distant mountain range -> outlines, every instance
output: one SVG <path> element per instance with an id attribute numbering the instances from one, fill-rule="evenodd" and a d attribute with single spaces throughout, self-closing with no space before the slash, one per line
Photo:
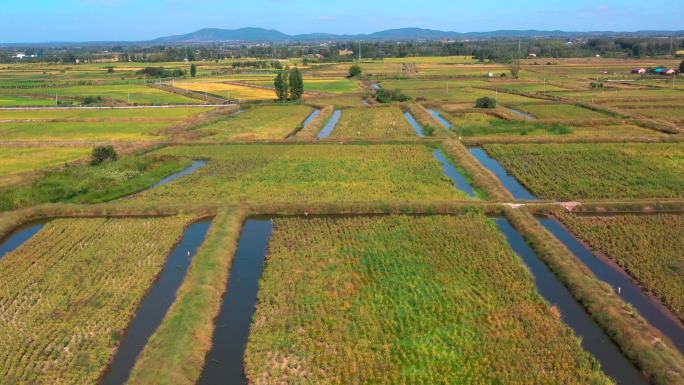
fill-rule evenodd
<path id="1" fill-rule="evenodd" d="M 223 29 L 215 28 L 206 28 L 187 34 L 162 37 L 148 42 L 149 43 L 163 43 L 167 44 L 188 43 L 228 42 L 285 42 L 365 40 L 424 40 L 457 39 L 515 38 L 572 38 L 610 36 L 684 36 L 684 31 L 646 31 L 624 32 L 602 31 L 582 32 L 527 30 L 503 30 L 487 32 L 474 32 L 464 33 L 417 28 L 407 28 L 393 29 L 367 34 L 346 35 L 319 33 L 289 35 L 276 30 L 257 28 Z"/>
<path id="2" fill-rule="evenodd" d="M 407 28 L 391 29 L 368 34 L 342 34 L 316 33 L 289 35 L 276 30 L 250 27 L 235 29 L 205 28 L 188 34 L 167 36 L 147 41 L 97 41 L 75 42 L 56 41 L 39 43 L 4 43 L 0 41 L 0 46 L 63 46 L 114 45 L 197 44 L 217 42 L 263 43 L 313 42 L 336 41 L 377 41 L 454 40 L 503 38 L 525 39 L 532 38 L 567 38 L 614 37 L 668 37 L 673 36 L 684 37 L 684 30 L 674 31 L 659 31 L 651 30 L 628 32 L 603 31 L 575 32 L 555 30 L 551 31 L 537 30 L 502 30 L 487 32 L 472 32 L 464 33 L 418 28 Z"/>

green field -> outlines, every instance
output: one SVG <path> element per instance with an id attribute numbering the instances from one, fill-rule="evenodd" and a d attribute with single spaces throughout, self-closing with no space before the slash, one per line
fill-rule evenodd
<path id="1" fill-rule="evenodd" d="M 256 106 L 238 114 L 234 114 L 214 123 L 201 127 L 199 131 L 205 135 L 204 141 L 245 140 L 284 139 L 301 127 L 303 122 L 314 111 L 311 107 L 303 105 L 265 105 L 263 106 Z"/>
<path id="2" fill-rule="evenodd" d="M 684 144 L 511 144 L 509 145 L 485 145 L 487 152 L 496 159 L 513 175 L 540 198 L 569 201 L 580 199 L 641 198 L 684 198 Z"/>
<path id="3" fill-rule="evenodd" d="M 60 165 L 75 160 L 86 157 L 91 151 L 89 148 L 67 147 L 0 147 L 0 176 L 13 174 L 42 169 L 48 167 Z"/>
<path id="4" fill-rule="evenodd" d="M 684 251 L 684 216 L 680 215 L 619 215 L 607 217 L 599 217 L 564 215 L 559 218 L 579 237 L 585 241 L 594 249 L 602 252 L 616 262 L 650 292 L 663 300 L 680 318 L 684 318 Z"/>
<path id="5" fill-rule="evenodd" d="M 107 201 L 135 193 L 149 187 L 163 178 L 180 171 L 191 164 L 190 160 L 171 157 L 148 156 L 144 157 L 127 157 L 114 162 L 105 163 L 97 166 L 81 165 L 47 172 L 38 178 L 11 185 L 0 187 L 0 211 L 16 209 L 33 206 L 43 203 L 55 203 L 59 202 L 74 203 L 97 203 Z"/>
<path id="6" fill-rule="evenodd" d="M 79 85 L 64 87 L 29 88 L 9 89 L 2 90 L 3 93 L 16 96 L 36 94 L 37 95 L 48 95 L 54 102 L 55 94 L 59 100 L 60 97 L 75 98 L 84 98 L 90 96 L 95 97 L 99 96 L 105 98 L 112 99 L 129 104 L 150 105 L 183 104 L 200 104 L 204 102 L 184 96 L 164 91 L 151 87 L 140 84 L 129 84 L 119 85 L 103 84 L 101 85 Z"/>
<path id="7" fill-rule="evenodd" d="M 442 172 L 430 149 L 426 146 L 396 145 L 326 145 L 241 145 L 169 147 L 155 153 L 196 159 L 200 158 L 209 159 L 208 165 L 187 177 L 143 194 L 138 200 L 162 202 L 215 202 L 234 203 L 242 201 L 269 203 L 364 201 L 431 200 L 466 199 L 465 194 L 453 188 L 450 180 Z"/>
<path id="8" fill-rule="evenodd" d="M 417 138 L 417 133 L 403 115 L 403 111 L 398 107 L 378 107 L 370 108 L 359 108 L 345 109 L 342 114 L 340 120 L 332 133 L 331 137 L 336 138 Z"/>
<path id="9" fill-rule="evenodd" d="M 3 384 L 77 384 L 96 383 L 106 368 L 140 302 L 161 270 L 174 244 L 180 239 L 183 229 L 190 221 L 189 217 L 136 219 L 57 219 L 52 221 L 25 245 L 5 257 L 0 264 L 0 305 L 0 369 Z"/>
<path id="10" fill-rule="evenodd" d="M 251 383 L 324 384 L 610 384 L 595 359 L 581 349 L 579 340 L 537 292 L 531 275 L 519 257 L 513 253 L 493 222 L 480 214 L 459 216 L 412 217 L 408 216 L 364 217 L 337 219 L 276 219 L 245 359 L 247 376 Z"/>

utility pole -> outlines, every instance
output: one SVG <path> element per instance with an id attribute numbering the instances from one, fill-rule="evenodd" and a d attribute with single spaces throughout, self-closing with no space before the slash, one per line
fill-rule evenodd
<path id="1" fill-rule="evenodd" d="M 358 44 L 358 59 L 360 65 L 362 57 L 361 50 L 361 41 L 359 41 Z"/>
<path id="2" fill-rule="evenodd" d="M 521 41 L 519 38 L 518 43 L 518 57 L 521 58 Z"/>

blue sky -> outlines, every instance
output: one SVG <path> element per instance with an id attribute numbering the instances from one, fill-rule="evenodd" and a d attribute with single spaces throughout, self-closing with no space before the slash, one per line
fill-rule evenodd
<path id="1" fill-rule="evenodd" d="M 172 34 L 182 34 L 206 27 L 235 28 L 249 26 L 271 28 L 290 34 L 317 32 L 344 33 L 363 33 L 398 27 L 419 27 L 464 32 L 506 29 L 555 29 L 575 31 L 600 30 L 630 31 L 643 29 L 684 30 L 684 0 L 534 0 L 522 1 L 500 0 L 425 0 L 421 1 L 387 0 L 183 0 L 3 0 L 0 4 L 0 42 L 123 40 L 144 40 Z"/>

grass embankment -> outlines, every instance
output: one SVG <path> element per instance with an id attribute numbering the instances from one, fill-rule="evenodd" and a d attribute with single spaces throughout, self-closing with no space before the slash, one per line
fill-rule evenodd
<path id="1" fill-rule="evenodd" d="M 305 120 L 312 112 L 312 108 L 305 105 L 265 105 L 253 107 L 239 114 L 229 116 L 224 119 L 200 128 L 199 131 L 207 135 L 203 140 L 208 141 L 245 140 L 258 140 L 283 139 L 296 132 L 302 125 Z"/>
<path id="2" fill-rule="evenodd" d="M 430 127 L 434 129 L 434 136 L 439 136 L 441 137 L 448 136 L 452 133 L 424 107 L 417 103 L 408 103 L 405 108 L 409 112 L 413 115 L 420 125 L 426 128 Z"/>
<path id="3" fill-rule="evenodd" d="M 417 138 L 417 133 L 403 115 L 402 109 L 396 106 L 381 107 L 350 108 L 343 111 L 341 118 L 331 136 L 331 138 L 383 138 L 387 139 L 406 138 Z"/>
<path id="4" fill-rule="evenodd" d="M 296 139 L 307 140 L 315 140 L 318 134 L 328 122 L 335 110 L 335 107 L 331 105 L 326 105 L 325 107 L 321 108 L 318 116 L 311 121 L 309 125 L 305 127 L 296 134 Z"/>
<path id="5" fill-rule="evenodd" d="M 596 360 L 582 349 L 579 341 L 536 291 L 532 277 L 519 257 L 512 251 L 494 223 L 480 213 L 460 216 L 397 216 L 348 218 L 276 219 L 269 257 L 261 284 L 258 303 L 245 359 L 248 379 L 254 384 L 404 384 L 486 383 L 525 384 L 610 384 Z"/>
<path id="6" fill-rule="evenodd" d="M 171 203 L 186 202 L 229 203 L 244 202 L 258 203 L 301 202 L 315 203 L 328 202 L 365 202 L 466 200 L 467 196 L 453 187 L 451 180 L 443 174 L 439 164 L 427 146 L 413 145 L 350 145 L 326 144 L 272 145 L 232 145 L 167 147 L 155 153 L 162 155 L 171 155 L 189 159 L 201 157 L 211 160 L 206 166 L 175 182 L 144 193 L 137 199 L 149 202 Z"/>
<path id="7" fill-rule="evenodd" d="M 95 383 L 106 368 L 139 304 L 166 262 L 166 257 L 193 218 L 187 215 L 178 217 L 123 219 L 56 219 L 48 223 L 39 233 L 18 249 L 3 258 L 0 268 L 0 318 L 4 320 L 0 325 L 0 372 L 5 384 L 75 384 Z"/>
<path id="8" fill-rule="evenodd" d="M 530 144 L 486 145 L 485 148 L 490 155 L 498 160 L 507 170 L 536 195 L 544 199 L 558 200 L 640 198 L 684 198 L 684 143 L 655 143 L 653 144 Z"/>
<path id="9" fill-rule="evenodd" d="M 592 317 L 618 345 L 624 354 L 638 366 L 653 385 L 684 385 L 684 358 L 659 331 L 652 326 L 631 307 L 619 298 L 612 287 L 601 282 L 559 241 L 544 229 L 537 219 L 524 209 L 506 209 L 506 215 L 513 225 L 533 247 L 538 255 L 570 290 L 576 300 L 584 306 Z"/>
<path id="10" fill-rule="evenodd" d="M 140 157 L 127 157 L 117 161 L 96 166 L 80 165 L 67 167 L 61 170 L 49 171 L 37 179 L 20 185 L 0 187 L 0 211 L 16 209 L 44 203 L 97 203 L 111 200 L 143 190 L 167 176 L 178 172 L 191 165 L 191 160 L 167 156 L 144 156 Z"/>
<path id="11" fill-rule="evenodd" d="M 211 348 L 212 337 L 215 326 L 215 319 L 219 312 L 235 250 L 239 239 L 241 226 L 245 215 L 236 209 L 221 209 L 215 219 L 204 243 L 195 257 L 174 303 L 167 313 L 161 325 L 150 339 L 137 361 L 127 385 L 163 384 L 168 385 L 195 384 L 201 375 L 207 353 Z"/>
<path id="12" fill-rule="evenodd" d="M 558 217 L 572 232 L 585 241 L 594 249 L 600 251 L 615 261 L 650 292 L 661 298 L 668 307 L 674 311 L 680 319 L 684 319 L 684 247 L 684 215 L 628 215 L 604 217 L 593 217 L 565 214 Z"/>

